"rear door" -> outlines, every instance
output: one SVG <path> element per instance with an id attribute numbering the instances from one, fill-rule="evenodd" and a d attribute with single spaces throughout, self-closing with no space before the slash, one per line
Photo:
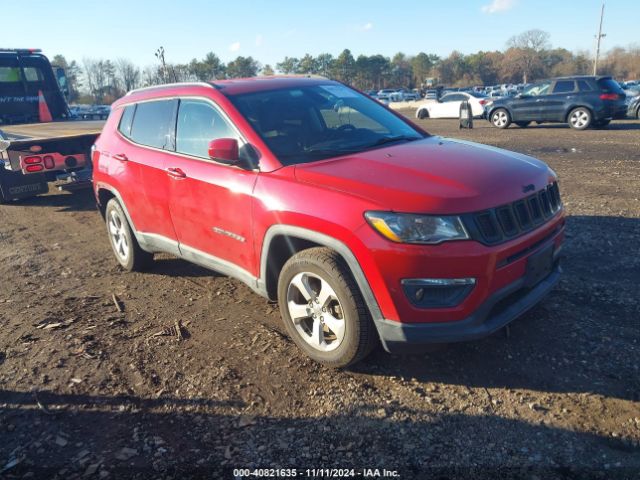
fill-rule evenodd
<path id="1" fill-rule="evenodd" d="M 539 104 L 542 117 L 542 120 L 554 122 L 564 122 L 568 106 L 575 103 L 578 93 L 575 80 L 556 80 L 552 86 L 550 94 L 542 96 Z"/>
<path id="2" fill-rule="evenodd" d="M 177 100 L 170 99 L 144 102 L 126 107 L 121 118 L 117 138 L 109 147 L 109 176 L 118 179 L 119 189 L 127 208 L 138 231 L 151 236 L 163 244 L 163 248 L 177 252 L 177 239 L 169 211 L 168 197 L 169 179 L 164 169 L 166 158 L 171 156 L 175 146 L 175 141 L 173 129 Z"/>
<path id="3" fill-rule="evenodd" d="M 238 138 L 241 155 L 246 148 L 238 131 L 222 111 L 209 100 L 196 98 L 180 99 L 178 110 L 176 130 L 176 154 L 165 158 L 164 168 L 169 179 L 169 201 L 171 217 L 179 240 L 181 253 L 185 258 L 216 268 L 216 264 L 228 262 L 246 271 L 255 273 L 254 251 L 252 233 L 252 195 L 257 176 L 257 171 L 217 163 L 209 158 L 208 145 L 211 140 L 222 138 Z"/>

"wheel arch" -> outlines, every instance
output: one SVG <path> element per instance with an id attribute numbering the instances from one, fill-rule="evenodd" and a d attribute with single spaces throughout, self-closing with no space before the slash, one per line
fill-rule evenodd
<path id="1" fill-rule="evenodd" d="M 96 197 L 98 205 L 98 208 L 103 218 L 105 218 L 106 206 L 109 200 L 114 198 L 118 201 L 124 212 L 128 222 L 135 237 L 140 242 L 139 234 L 131 217 L 124 201 L 117 189 L 109 184 L 100 183 L 96 185 Z"/>
<path id="2" fill-rule="evenodd" d="M 514 121 L 514 117 L 512 112 L 510 108 L 505 105 L 496 105 L 498 106 L 493 106 L 489 111 L 487 117 L 490 121 L 490 119 L 494 112 L 500 109 L 504 109 L 508 114 L 511 120 Z"/>
<path id="3" fill-rule="evenodd" d="M 375 320 L 383 318 L 381 311 L 366 277 L 357 259 L 349 247 L 341 241 L 326 234 L 300 227 L 289 225 L 274 225 L 268 229 L 263 241 L 260 268 L 260 278 L 258 282 L 258 288 L 266 293 L 267 297 L 273 300 L 277 299 L 277 286 L 279 274 L 286 261 L 295 254 L 306 249 L 316 247 L 326 247 L 336 252 L 346 264 L 355 280 L 372 317 Z"/>
<path id="4" fill-rule="evenodd" d="M 576 109 L 579 108 L 583 108 L 587 109 L 590 113 L 592 122 L 595 121 L 594 111 L 593 107 L 590 106 L 585 104 L 575 104 L 569 107 L 568 107 L 565 113 L 564 118 L 564 122 L 567 123 L 569 122 L 569 117 L 571 113 L 572 112 Z"/>

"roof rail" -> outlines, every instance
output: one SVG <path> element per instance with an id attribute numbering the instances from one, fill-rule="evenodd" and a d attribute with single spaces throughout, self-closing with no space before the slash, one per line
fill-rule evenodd
<path id="1" fill-rule="evenodd" d="M 13 49 L 9 48 L 5 49 L 6 48 L 0 48 L 0 52 L 8 52 L 12 53 L 25 54 L 40 53 L 43 51 L 40 49 Z"/>
<path id="2" fill-rule="evenodd" d="M 159 85 L 155 85 L 144 87 L 138 88 L 127 92 L 126 96 L 128 96 L 135 93 L 153 90 L 169 88 L 179 86 L 202 86 L 212 88 L 216 88 L 212 84 L 204 82 L 178 82 L 174 83 L 164 84 Z"/>

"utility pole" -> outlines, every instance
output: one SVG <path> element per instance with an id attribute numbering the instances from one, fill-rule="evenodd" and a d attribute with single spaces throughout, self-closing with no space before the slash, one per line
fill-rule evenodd
<path id="1" fill-rule="evenodd" d="M 602 33 L 602 26 L 603 22 L 604 10 L 605 5 L 603 0 L 602 6 L 598 33 L 596 37 L 596 48 L 594 61 L 593 72 L 593 76 L 597 75 L 597 69 L 599 57 L 601 39 L 607 35 Z"/>

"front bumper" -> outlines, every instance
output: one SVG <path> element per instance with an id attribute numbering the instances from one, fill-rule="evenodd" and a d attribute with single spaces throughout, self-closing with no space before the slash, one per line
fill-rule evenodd
<path id="1" fill-rule="evenodd" d="M 384 349 L 392 353 L 414 353 L 424 350 L 425 345 L 437 343 L 447 343 L 473 340 L 487 336 L 502 328 L 520 316 L 540 302 L 554 287 L 559 281 L 561 271 L 557 251 L 554 257 L 554 267 L 549 275 L 531 288 L 526 288 L 526 278 L 522 277 L 494 293 L 472 314 L 465 319 L 453 322 L 410 324 L 383 319 L 374 320 Z"/>

